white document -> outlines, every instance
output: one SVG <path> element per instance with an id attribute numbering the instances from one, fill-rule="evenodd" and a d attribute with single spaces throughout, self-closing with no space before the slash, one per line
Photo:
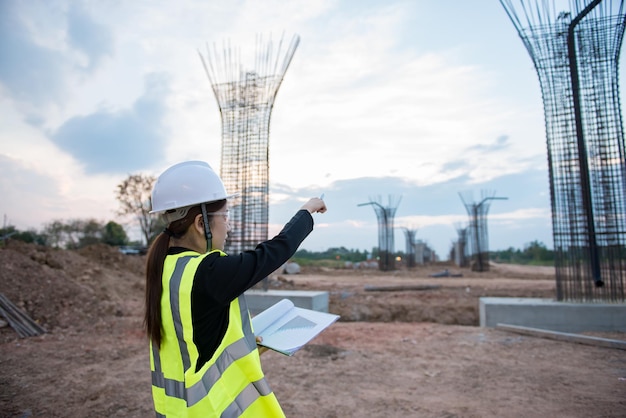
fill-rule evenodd
<path id="1" fill-rule="evenodd" d="M 289 356 L 293 354 L 338 319 L 339 315 L 327 313 L 296 307 L 289 299 L 283 299 L 274 305 L 252 318 L 252 324 L 256 337 L 263 337 L 260 345 Z"/>

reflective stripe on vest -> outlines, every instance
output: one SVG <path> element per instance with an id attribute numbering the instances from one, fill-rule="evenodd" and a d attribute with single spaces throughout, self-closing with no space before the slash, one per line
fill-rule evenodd
<path id="1" fill-rule="evenodd" d="M 190 364 L 189 354 L 186 342 L 183 335 L 183 327 L 181 318 L 181 314 L 179 302 L 179 296 L 180 286 L 184 270 L 191 257 L 181 257 L 176 264 L 175 269 L 169 282 L 170 294 L 170 302 L 173 318 L 175 330 L 180 349 L 180 353 L 182 358 L 184 371 L 190 368 Z"/>
<path id="2" fill-rule="evenodd" d="M 259 397 L 259 393 L 267 395 L 272 392 L 264 378 L 256 382 L 250 383 L 224 411 L 220 417 L 234 417 L 238 416 L 255 401 Z"/>
<path id="3" fill-rule="evenodd" d="M 151 347 L 153 356 L 154 368 L 152 372 L 152 385 L 158 388 L 162 388 L 167 396 L 186 401 L 187 406 L 190 407 L 201 401 L 208 396 L 209 391 L 233 363 L 249 354 L 256 349 L 256 341 L 252 328 L 245 296 L 241 295 L 237 300 L 230 303 L 238 303 L 242 325 L 243 337 L 225 347 L 213 364 L 208 368 L 197 383 L 187 389 L 185 382 L 165 377 L 162 371 L 159 351 L 153 344 Z M 174 323 L 174 327 L 179 345 L 180 353 L 185 370 L 190 369 L 191 365 L 187 344 L 184 339 L 179 300 L 179 290 L 182 280 L 184 269 L 193 256 L 185 256 L 177 260 L 174 271 L 169 281 L 170 301 Z M 222 413 L 223 417 L 237 416 L 262 396 L 271 395 L 272 391 L 264 377 L 248 384 Z"/>
<path id="4" fill-rule="evenodd" d="M 183 337 L 182 325 L 180 316 L 179 295 L 179 289 L 185 267 L 192 257 L 188 256 L 177 260 L 173 275 L 170 279 L 169 285 L 170 289 L 170 303 L 172 307 L 172 312 L 177 339 L 181 348 L 181 356 L 185 369 L 189 368 L 190 361 L 186 343 Z M 181 399 L 186 399 L 185 388 L 184 382 L 179 381 L 172 379 L 165 378 L 162 372 L 159 353 L 159 350 L 151 344 L 154 359 L 155 371 L 152 371 L 152 385 L 164 389 L 167 396 L 169 396 Z"/>

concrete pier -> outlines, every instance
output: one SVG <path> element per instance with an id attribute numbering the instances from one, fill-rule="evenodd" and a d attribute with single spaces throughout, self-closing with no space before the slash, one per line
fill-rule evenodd
<path id="1" fill-rule="evenodd" d="M 290 300 L 298 307 L 323 312 L 328 312 L 329 296 L 327 291 L 309 291 L 287 290 L 268 290 L 266 291 L 253 289 L 245 292 L 246 299 L 251 315 L 255 315 L 285 298 Z"/>
<path id="2" fill-rule="evenodd" d="M 583 303 L 561 302 L 549 299 L 531 298 L 482 297 L 479 303 L 480 327 L 496 327 L 499 323 L 564 332 L 571 332 L 575 333 L 588 331 L 607 332 L 626 332 L 626 303 Z"/>

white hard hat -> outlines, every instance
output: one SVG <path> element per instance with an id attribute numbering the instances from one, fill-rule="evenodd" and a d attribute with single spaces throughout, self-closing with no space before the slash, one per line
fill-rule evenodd
<path id="1" fill-rule="evenodd" d="M 164 217 L 168 223 L 184 218 L 191 207 L 199 204 L 232 198 L 237 194 L 228 195 L 220 178 L 206 162 L 198 161 L 186 161 L 170 167 L 160 175 L 155 184 L 152 191 L 152 213 L 163 213 L 167 211 L 175 210 L 175 212 L 165 213 Z"/>

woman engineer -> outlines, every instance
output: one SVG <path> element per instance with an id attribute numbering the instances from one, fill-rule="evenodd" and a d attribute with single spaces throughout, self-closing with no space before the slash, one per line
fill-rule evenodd
<path id="1" fill-rule="evenodd" d="M 312 213 L 327 211 L 322 199 L 313 198 L 304 204 L 277 236 L 237 255 L 226 255 L 223 250 L 229 229 L 227 200 L 235 195 L 228 196 L 221 180 L 208 164 L 198 161 L 186 161 L 170 167 L 159 176 L 152 190 L 152 213 L 161 213 L 168 226 L 155 239 L 148 252 L 146 266 L 145 329 L 150 340 L 150 359 L 154 408 L 158 417 L 284 417 L 283 412 L 262 371 L 260 357 L 243 293 L 284 264 L 313 229 Z"/>

